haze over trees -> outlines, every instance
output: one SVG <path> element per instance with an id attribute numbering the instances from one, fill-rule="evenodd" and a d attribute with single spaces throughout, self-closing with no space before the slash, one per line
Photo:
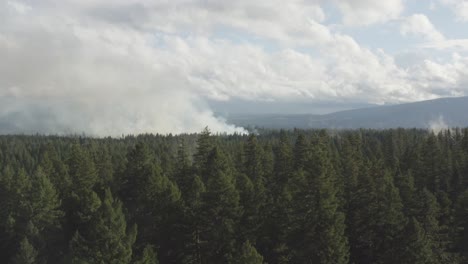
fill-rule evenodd
<path id="1" fill-rule="evenodd" d="M 198 134 L 129 136 L 117 139 L 105 138 L 41 136 L 0 136 L 0 258 L 3 263 L 192 263 L 196 264 L 213 263 L 253 264 L 270 263 L 315 263 L 334 264 L 357 263 L 402 264 L 425 263 L 468 263 L 468 129 L 447 130 L 437 134 L 424 130 L 411 129 L 335 131 L 318 130 L 264 131 L 257 135 L 212 135 L 207 129 Z"/>
<path id="2" fill-rule="evenodd" d="M 236 125 L 244 127 L 250 126 L 271 129 L 299 128 L 304 129 L 358 129 L 362 128 L 373 129 L 410 128 L 430 129 L 438 131 L 452 127 L 464 127 L 468 126 L 468 116 L 465 114 L 468 110 L 468 97 L 461 97 L 443 98 L 431 100 L 400 104 L 375 106 L 335 112 L 321 115 L 311 114 L 311 111 L 297 109 L 299 110 L 295 113 L 291 113 L 283 112 L 283 107 L 273 106 L 268 113 L 264 114 L 254 112 L 237 114 L 233 112 L 226 117 L 229 122 Z M 278 109 L 281 109 L 282 113 L 277 113 Z"/>

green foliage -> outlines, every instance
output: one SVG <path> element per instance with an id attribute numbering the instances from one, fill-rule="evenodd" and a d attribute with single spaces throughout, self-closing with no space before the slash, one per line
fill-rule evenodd
<path id="1" fill-rule="evenodd" d="M 201 230 L 200 239 L 203 244 L 201 249 L 203 262 L 212 263 L 224 263 L 228 262 L 232 259 L 235 248 L 235 240 L 236 224 L 240 217 L 239 194 L 235 186 L 234 179 L 226 165 L 224 155 L 215 147 L 209 157 L 207 163 L 207 168 L 208 180 L 206 186 L 206 190 L 202 197 L 202 203 Z"/>
<path id="2" fill-rule="evenodd" d="M 204 209 L 203 206 L 203 197 L 206 190 L 205 186 L 200 177 L 196 176 L 193 179 L 190 190 L 187 195 L 186 210 L 185 208 L 182 226 L 183 234 L 185 238 L 184 240 L 185 244 L 183 258 L 183 263 L 201 263 L 201 246 L 202 244 L 200 234 L 201 236 L 202 223 L 203 217 L 202 213 Z"/>
<path id="3" fill-rule="evenodd" d="M 73 192 L 79 194 L 88 192 L 93 189 L 98 180 L 98 177 L 94 162 L 92 160 L 86 150 L 84 150 L 78 145 L 73 145 L 72 148 L 70 157 L 68 161 L 69 167 L 69 171 L 72 181 Z"/>
<path id="4" fill-rule="evenodd" d="M 199 134 L 167 135 L 143 135 L 118 138 L 60 137 L 52 136 L 0 136 L 0 259 L 6 263 L 157 263 L 207 264 L 212 263 L 374 263 L 379 264 L 402 263 L 467 263 L 468 255 L 468 138 L 468 129 L 455 129 L 437 134 L 421 130 L 396 130 L 322 131 L 310 130 L 276 131 L 259 130 L 255 135 L 212 135 L 208 128 Z"/>
<path id="5" fill-rule="evenodd" d="M 16 254 L 13 258 L 11 263 L 14 264 L 32 264 L 36 263 L 36 259 L 38 254 L 37 250 L 31 245 L 27 238 L 23 238 L 20 243 L 19 248 Z"/>
<path id="6" fill-rule="evenodd" d="M 60 224 L 60 219 L 63 217 L 64 213 L 60 210 L 61 202 L 57 192 L 55 188 L 52 184 L 47 175 L 46 176 L 40 167 L 38 167 L 36 172 L 32 178 L 32 184 L 30 204 L 29 207 L 31 211 L 31 216 L 30 220 L 38 230 L 40 233 L 46 228 L 57 228 Z"/>
<path id="7" fill-rule="evenodd" d="M 394 185 L 392 175 L 387 171 L 382 172 L 377 172 L 375 184 L 375 195 L 373 203 L 370 204 L 371 210 L 371 227 L 374 232 L 374 236 L 371 242 L 375 245 L 374 252 L 374 256 L 377 263 L 394 263 L 398 260 L 400 251 L 399 244 L 400 246 L 400 234 L 406 224 L 406 219 L 403 213 L 403 205 L 398 190 Z"/>
<path id="8" fill-rule="evenodd" d="M 256 136 L 253 134 L 251 134 L 248 139 L 245 149 L 245 172 L 252 181 L 256 181 L 264 178 L 264 173 L 262 161 L 263 151 L 259 145 Z"/>
<path id="9" fill-rule="evenodd" d="M 296 224 L 295 237 L 292 239 L 297 245 L 295 249 L 296 258 L 295 262 L 303 263 L 309 261 L 320 263 L 348 263 L 349 255 L 348 239 L 345 235 L 345 214 L 339 210 L 339 202 L 337 196 L 336 175 L 333 167 L 330 161 L 330 154 L 324 140 L 327 140 L 320 135 L 316 135 L 313 140 L 313 147 L 306 166 L 304 176 L 299 171 L 295 189 L 304 189 L 295 196 L 297 200 L 293 200 L 293 205 L 298 206 L 295 208 Z M 318 237 L 322 238 L 319 240 L 315 239 Z"/>
<path id="10" fill-rule="evenodd" d="M 430 242 L 427 238 L 424 230 L 415 218 L 411 218 L 406 227 L 404 231 L 405 235 L 405 240 L 400 242 L 404 245 L 403 250 L 400 254 L 399 263 L 406 264 L 422 264 L 439 263 L 434 257 Z"/>
<path id="11" fill-rule="evenodd" d="M 455 229 L 456 245 L 457 252 L 459 252 L 465 261 L 468 261 L 468 190 L 464 191 L 458 199 L 457 203 L 456 203 L 454 216 L 455 220 L 455 225 L 457 228 Z"/>
<path id="12" fill-rule="evenodd" d="M 240 254 L 233 263 L 236 264 L 263 264 L 263 258 L 252 245 L 249 241 L 246 241 L 242 246 L 240 253 Z"/>
<path id="13" fill-rule="evenodd" d="M 130 263 L 132 252 L 132 247 L 136 237 L 136 226 L 128 228 L 122 209 L 122 204 L 119 200 L 114 199 L 109 189 L 105 190 L 105 196 L 99 209 L 91 221 L 85 226 L 76 232 L 71 242 L 72 258 L 72 263 L 114 263 L 123 264 Z"/>
<path id="14" fill-rule="evenodd" d="M 56 150 L 52 144 L 48 144 L 45 148 L 45 150 L 43 154 L 42 159 L 39 166 L 42 168 L 44 175 L 48 176 L 51 182 L 55 187 L 60 195 L 63 197 L 70 191 L 71 181 L 69 174 L 68 169 L 66 165 L 60 158 Z"/>
<path id="15" fill-rule="evenodd" d="M 142 254 L 140 258 L 134 262 L 132 263 L 135 264 L 158 264 L 159 262 L 157 258 L 157 255 L 152 246 L 148 245 L 144 248 L 144 249 Z"/>
<path id="16" fill-rule="evenodd" d="M 197 150 L 195 155 L 194 156 L 194 162 L 195 168 L 198 174 L 204 176 L 207 172 L 206 173 L 206 168 L 209 156 L 214 146 L 213 139 L 210 131 L 207 126 L 203 131 L 199 134 L 197 142 Z M 206 180 L 205 178 L 202 179 Z"/>

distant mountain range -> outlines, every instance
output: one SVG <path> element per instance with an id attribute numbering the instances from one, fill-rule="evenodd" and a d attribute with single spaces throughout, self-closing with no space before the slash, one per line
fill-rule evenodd
<path id="1" fill-rule="evenodd" d="M 294 128 L 318 128 L 341 129 L 371 128 L 375 129 L 398 128 L 433 128 L 435 129 L 449 127 L 468 127 L 468 97 L 457 97 L 455 98 L 447 98 L 395 105 L 378 106 L 374 107 L 342 111 L 329 114 L 320 115 L 304 114 L 287 114 L 283 115 L 275 114 L 252 114 L 232 115 L 226 119 L 228 122 L 239 126 L 247 127 L 272 128 L 276 129 L 281 128 L 289 129 Z"/>

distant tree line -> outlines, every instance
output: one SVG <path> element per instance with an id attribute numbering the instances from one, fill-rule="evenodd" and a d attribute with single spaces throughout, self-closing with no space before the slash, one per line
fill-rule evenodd
<path id="1" fill-rule="evenodd" d="M 256 135 L 213 135 L 206 129 L 199 134 L 171 135 L 146 135 L 109 138 L 42 136 L 0 136 L 0 259 L 2 263 L 73 263 L 126 264 L 175 263 L 206 264 L 314 263 L 325 264 L 366 263 L 395 264 L 468 263 L 468 129 L 447 130 L 437 134 L 422 130 L 381 130 L 330 131 L 318 130 L 264 131 Z"/>

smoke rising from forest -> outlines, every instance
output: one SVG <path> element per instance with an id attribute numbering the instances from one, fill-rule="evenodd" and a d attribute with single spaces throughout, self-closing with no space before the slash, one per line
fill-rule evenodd
<path id="1" fill-rule="evenodd" d="M 54 134 L 85 133 L 91 135 L 114 135 L 145 133 L 167 133 L 200 132 L 206 125 L 214 132 L 243 132 L 243 128 L 236 128 L 215 117 L 212 112 L 193 88 L 183 69 L 171 64 L 172 60 L 164 49 L 153 49 L 152 37 L 127 27 L 95 23 L 88 25 L 86 19 L 82 18 L 78 21 L 72 16 L 43 16 L 48 10 L 35 10 L 35 15 L 29 15 L 30 9 L 25 6 L 12 6 L 7 4 L 0 4 L 0 17 L 4 17 L 4 22 L 0 29 L 0 97 L 0 133 L 37 133 Z"/>
<path id="2" fill-rule="evenodd" d="M 143 133 L 183 133 L 198 132 L 202 130 L 205 125 L 215 132 L 237 133 L 244 133 L 244 129 L 226 124 L 224 120 L 214 117 L 211 111 L 203 106 L 201 101 L 180 95 L 167 94 L 166 97 L 150 95 L 146 97 L 123 98 L 114 96 L 109 98 L 100 97 L 90 98 L 77 97 L 73 98 L 59 98 L 45 102 L 31 101 L 23 97 L 8 98 L 8 102 L 3 103 L 0 110 L 2 114 L 0 118 L 0 134 L 24 133 L 29 134 L 85 134 L 93 136 L 116 136 Z"/>
<path id="3" fill-rule="evenodd" d="M 434 119 L 430 121 L 428 126 L 431 131 L 437 134 L 442 131 L 447 130 L 449 127 L 445 121 L 443 116 L 441 115 L 436 119 Z"/>
<path id="4" fill-rule="evenodd" d="M 241 132 L 245 130 L 229 125 L 212 113 L 220 113 L 219 109 L 209 107 L 204 101 L 214 101 L 220 105 L 226 102 L 242 101 L 252 102 L 254 113 L 263 102 L 272 102 L 267 111 L 286 113 L 290 109 L 299 109 L 297 104 L 306 103 L 308 109 L 321 109 L 320 104 L 331 101 L 333 109 L 351 109 L 358 105 L 391 104 L 466 95 L 468 57 L 450 47 L 466 42 L 449 39 L 441 34 L 433 34 L 445 48 L 438 48 L 445 59 L 441 60 L 431 52 L 420 54 L 421 48 L 398 54 L 364 43 L 336 23 L 353 24 L 353 14 L 359 14 L 359 23 L 367 17 L 366 25 L 387 21 L 391 23 L 403 10 L 400 5 L 376 4 L 369 10 L 362 0 L 342 5 L 339 0 L 332 4 L 342 12 L 342 21 L 327 17 L 328 7 L 319 1 L 290 1 L 286 5 L 281 1 L 175 1 L 123 0 L 107 1 L 85 0 L 47 0 L 41 1 L 9 0 L 0 2 L 0 133 L 83 133 L 97 135 L 117 135 L 133 133 L 175 133 L 200 131 L 207 125 L 214 132 Z M 435 30 L 423 15 L 400 20 L 406 35 L 425 33 L 411 27 L 421 21 Z M 376 36 L 375 32 L 369 31 L 369 36 Z"/>

